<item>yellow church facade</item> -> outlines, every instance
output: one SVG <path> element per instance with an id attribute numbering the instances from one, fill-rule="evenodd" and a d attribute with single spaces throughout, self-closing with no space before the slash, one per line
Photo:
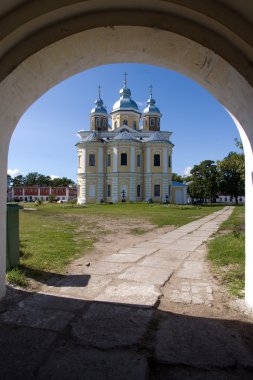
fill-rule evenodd
<path id="1" fill-rule="evenodd" d="M 90 131 L 79 131 L 80 141 L 76 144 L 78 152 L 78 189 L 77 200 L 79 204 L 106 202 L 116 203 L 121 201 L 134 202 L 146 201 L 175 203 L 175 191 L 172 181 L 172 153 L 173 145 L 170 140 L 171 132 L 160 131 L 160 123 L 162 115 L 157 107 L 150 91 L 150 97 L 143 112 L 140 112 L 137 104 L 131 97 L 131 92 L 124 80 L 124 86 L 120 91 L 120 99 L 113 105 L 112 113 L 108 114 L 100 95 L 100 91 L 94 107 L 90 114 Z M 179 186 L 182 196 L 179 203 L 186 203 L 186 189 Z M 111 125 L 108 123 L 111 118 Z"/>

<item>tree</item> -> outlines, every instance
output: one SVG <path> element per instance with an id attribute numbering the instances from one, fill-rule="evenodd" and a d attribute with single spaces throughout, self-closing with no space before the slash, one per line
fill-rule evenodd
<path id="1" fill-rule="evenodd" d="M 12 186 L 13 182 L 13 181 L 12 177 L 8 174 L 7 175 L 7 187 L 10 188 Z"/>
<path id="2" fill-rule="evenodd" d="M 178 173 L 172 173 L 172 181 L 181 182 L 183 182 L 183 180 L 182 176 L 177 174 Z"/>
<path id="3" fill-rule="evenodd" d="M 191 171 L 192 181 L 189 186 L 189 191 L 191 198 L 195 198 L 203 201 L 209 199 L 212 201 L 217 197 L 219 186 L 218 173 L 217 166 L 214 161 L 210 160 L 204 160 L 199 165 L 195 165 Z"/>
<path id="4" fill-rule="evenodd" d="M 24 177 L 21 175 L 16 176 L 14 179 L 13 177 L 12 185 L 15 186 L 23 186 L 24 184 Z"/>
<path id="5" fill-rule="evenodd" d="M 37 172 L 31 172 L 29 173 L 25 176 L 24 183 L 25 186 L 33 186 L 38 185 L 38 183 L 39 173 Z"/>
<path id="6" fill-rule="evenodd" d="M 220 189 L 225 195 L 229 195 L 234 197 L 237 205 L 238 203 L 238 196 L 244 195 L 245 191 L 245 162 L 243 153 L 239 154 L 235 152 L 230 152 L 223 160 L 218 162 L 218 167 L 220 174 Z"/>

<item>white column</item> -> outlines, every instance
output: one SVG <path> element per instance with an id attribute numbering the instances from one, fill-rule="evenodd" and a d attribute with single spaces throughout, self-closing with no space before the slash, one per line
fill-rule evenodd
<path id="1" fill-rule="evenodd" d="M 166 201 L 166 194 L 168 197 L 169 187 L 169 182 L 167 177 L 164 177 L 163 179 L 162 188 L 163 186 L 162 191 L 162 198 L 164 202 Z M 168 201 L 170 199 L 168 198 L 167 198 Z"/>
<path id="2" fill-rule="evenodd" d="M 150 147 L 147 147 L 146 150 L 146 173 L 150 173 L 151 169 L 151 152 Z"/>
<path id="3" fill-rule="evenodd" d="M 104 199 L 104 193 L 103 189 L 104 185 L 104 181 L 103 174 L 102 175 L 98 175 L 97 182 L 97 202 L 100 202 L 101 199 Z"/>
<path id="4" fill-rule="evenodd" d="M 145 200 L 148 201 L 151 197 L 152 199 L 151 183 L 151 176 L 150 174 L 145 176 Z"/>
<path id="5" fill-rule="evenodd" d="M 163 147 L 163 173 L 166 174 L 168 173 L 168 151 L 167 147 Z"/>
<path id="6" fill-rule="evenodd" d="M 115 175 L 112 179 L 112 187 L 111 192 L 112 192 L 111 196 L 112 194 L 112 201 L 113 203 L 117 203 L 118 201 L 118 175 Z"/>
<path id="7" fill-rule="evenodd" d="M 129 199 L 130 201 L 135 202 L 136 200 L 136 180 L 135 175 L 132 174 L 132 175 L 129 182 Z"/>
<path id="8" fill-rule="evenodd" d="M 133 172 L 131 173 L 135 172 L 135 147 L 133 146 L 131 146 L 131 159 L 130 172 Z"/>
<path id="9" fill-rule="evenodd" d="M 103 169 L 104 165 L 103 167 L 103 147 L 99 147 L 98 150 L 98 173 L 103 173 L 104 170 Z"/>
<path id="10" fill-rule="evenodd" d="M 80 177 L 79 181 L 81 182 L 79 182 L 80 188 L 80 193 L 78 201 L 79 204 L 85 204 L 86 202 L 86 177 Z"/>
<path id="11" fill-rule="evenodd" d="M 82 151 L 81 166 L 81 172 L 84 173 L 85 173 L 86 169 L 86 148 L 83 148 Z"/>
<path id="12" fill-rule="evenodd" d="M 118 172 L 118 149 L 117 147 L 113 147 L 113 172 Z"/>

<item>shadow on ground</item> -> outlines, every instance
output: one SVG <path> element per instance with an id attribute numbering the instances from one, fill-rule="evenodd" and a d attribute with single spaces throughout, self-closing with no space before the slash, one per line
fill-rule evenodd
<path id="1" fill-rule="evenodd" d="M 226 380 L 249 380 L 253 378 L 253 330 L 251 324 L 238 321 L 193 317 L 175 314 L 137 305 L 125 305 L 113 303 L 92 302 L 41 294 L 32 294 L 24 291 L 8 288 L 7 298 L 0 303 L 0 371 L 1 379 L 41 379 L 140 380 L 144 379 L 157 380 L 173 379 Z"/>

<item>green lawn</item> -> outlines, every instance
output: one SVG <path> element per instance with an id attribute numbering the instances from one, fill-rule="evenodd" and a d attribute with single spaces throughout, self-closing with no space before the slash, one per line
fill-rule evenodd
<path id="1" fill-rule="evenodd" d="M 231 293 L 236 296 L 242 297 L 244 293 L 245 279 L 245 246 L 244 223 L 245 208 L 242 206 L 236 206 L 230 218 L 221 225 L 219 234 L 209 242 L 208 247 L 209 245 L 208 257 L 212 264 L 215 272 L 223 283 L 226 285 Z"/>
<path id="2" fill-rule="evenodd" d="M 29 277 L 37 277 L 44 276 L 51 272 L 60 274 L 64 272 L 68 264 L 74 259 L 84 254 L 92 249 L 94 243 L 99 235 L 106 233 L 101 226 L 104 220 L 120 220 L 131 225 L 131 220 L 140 221 L 140 225 L 132 229 L 130 233 L 137 234 L 141 234 L 146 231 L 142 227 L 142 223 L 146 221 L 151 223 L 158 228 L 167 225 L 180 226 L 216 211 L 222 208 L 222 206 L 179 206 L 141 203 L 137 204 L 94 205 L 90 205 L 86 207 L 78 207 L 72 204 L 45 204 L 38 206 L 25 203 L 24 207 L 33 208 L 37 211 L 20 210 L 20 244 L 21 262 L 20 271 Z M 12 270 L 8 275 L 13 283 Z M 15 274 L 16 277 L 21 274 L 17 271 Z"/>

